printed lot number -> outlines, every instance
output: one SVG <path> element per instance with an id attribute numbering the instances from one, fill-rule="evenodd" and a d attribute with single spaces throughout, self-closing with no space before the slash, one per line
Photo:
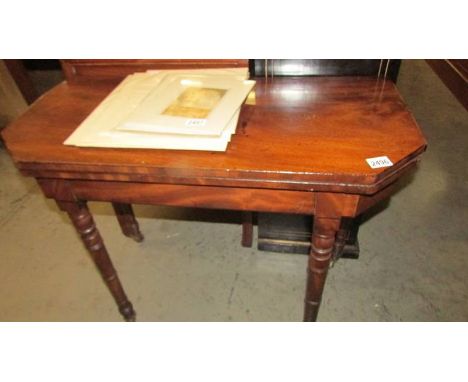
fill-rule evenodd
<path id="1" fill-rule="evenodd" d="M 366 160 L 370 167 L 374 169 L 377 168 L 389 167 L 393 165 L 393 164 L 387 156 L 380 156 L 382 157 L 368 158 Z"/>
<path id="2" fill-rule="evenodd" d="M 192 127 L 197 127 L 204 126 L 206 123 L 206 119 L 190 119 L 185 122 L 186 127 L 187 126 Z"/>

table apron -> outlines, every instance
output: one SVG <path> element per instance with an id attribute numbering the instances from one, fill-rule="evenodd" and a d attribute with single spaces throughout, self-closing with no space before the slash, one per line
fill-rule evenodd
<path id="1" fill-rule="evenodd" d="M 136 183 L 126 182 L 66 180 L 37 179 L 46 196 L 58 200 L 71 200 L 100 201 L 124 203 L 206 208 L 222 209 L 303 214 L 313 214 L 315 207 L 315 197 L 314 192 L 264 189 L 206 186 L 161 184 Z"/>

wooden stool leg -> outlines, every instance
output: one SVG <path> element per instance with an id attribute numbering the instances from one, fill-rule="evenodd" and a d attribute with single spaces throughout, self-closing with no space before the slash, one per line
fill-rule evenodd
<path id="1" fill-rule="evenodd" d="M 142 242 L 144 238 L 141 232 L 140 233 L 138 222 L 136 221 L 132 207 L 130 204 L 118 203 L 112 203 L 115 212 L 122 231 L 124 235 L 131 238 L 137 242 Z"/>
<path id="2" fill-rule="evenodd" d="M 349 229 L 349 236 L 347 239 L 347 243 L 353 245 L 357 242 L 358 238 L 358 234 L 359 228 L 362 222 L 362 215 L 360 215 L 356 217 L 352 219 L 351 219 L 348 225 Z"/>
<path id="3" fill-rule="evenodd" d="M 242 214 L 242 239 L 241 243 L 243 247 L 252 247 L 253 237 L 253 212 L 243 211 Z"/>
<path id="4" fill-rule="evenodd" d="M 77 231 L 81 236 L 83 242 L 93 259 L 116 302 L 120 312 L 127 321 L 135 321 L 135 312 L 123 289 L 117 274 L 110 259 L 99 232 L 96 227 L 92 216 L 84 202 L 68 202 L 56 201 L 61 209 L 67 212 L 71 220 Z"/>
<path id="5" fill-rule="evenodd" d="M 325 282 L 331 258 L 332 258 L 336 234 L 340 227 L 340 219 L 315 217 L 312 237 L 311 248 L 309 258 L 304 317 L 304 321 L 316 321 Z"/>
<path id="6" fill-rule="evenodd" d="M 362 218 L 362 215 L 351 219 L 346 219 L 349 221 L 348 225 L 349 229 L 349 233 L 346 241 L 345 246 L 340 257 L 345 258 L 354 259 L 358 259 L 360 250 L 359 246 L 358 237 L 358 233 Z"/>

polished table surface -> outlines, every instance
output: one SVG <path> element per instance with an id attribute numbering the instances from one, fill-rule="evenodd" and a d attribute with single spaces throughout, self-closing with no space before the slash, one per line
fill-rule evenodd
<path id="1" fill-rule="evenodd" d="M 257 81 L 254 101 L 244 107 L 237 132 L 225 153 L 203 152 L 194 151 L 75 148 L 61 144 L 110 91 L 112 84 L 73 85 L 61 84 L 34 103 L 30 110 L 6 130 L 3 135 L 18 167 L 23 170 L 43 170 L 49 175 L 68 172 L 59 176 L 78 178 L 89 177 L 109 179 L 109 174 L 121 175 L 123 179 L 170 181 L 176 177 L 182 183 L 199 183 L 216 185 L 228 183 L 232 185 L 305 190 L 327 188 L 335 183 L 337 189 L 353 192 L 372 193 L 389 176 L 409 160 L 424 150 L 425 141 L 417 125 L 392 83 L 377 84 L 375 79 L 348 77 L 322 78 L 278 78 Z M 394 164 L 391 168 L 371 169 L 364 159 L 387 155 Z"/>
<path id="2" fill-rule="evenodd" d="M 75 84 L 62 83 L 37 100 L 28 111 L 3 131 L 2 136 L 17 166 L 23 174 L 37 178 L 46 196 L 56 199 L 63 210 L 68 212 L 77 227 L 76 215 L 87 210 L 83 203 L 88 200 L 100 200 L 118 203 L 145 203 L 166 205 L 312 214 L 315 220 L 309 269 L 305 319 L 312 320 L 316 317 L 330 256 L 346 232 L 340 224 L 341 218 L 356 216 L 377 202 L 391 195 L 394 182 L 415 165 L 427 144 L 419 128 L 392 82 L 364 77 L 311 77 L 305 78 L 277 78 L 257 79 L 257 83 L 242 109 L 237 130 L 225 152 L 132 149 L 80 148 L 61 144 L 112 89 L 116 83 L 101 81 L 83 82 Z M 370 168 L 365 158 L 388 156 L 394 166 L 376 169 Z M 83 237 L 88 250 L 93 250 Z"/>

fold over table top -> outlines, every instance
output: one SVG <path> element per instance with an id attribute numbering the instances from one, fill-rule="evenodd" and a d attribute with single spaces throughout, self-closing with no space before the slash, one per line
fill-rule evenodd
<path id="1" fill-rule="evenodd" d="M 405 105 L 393 83 L 362 77 L 259 78 L 253 91 L 255 95 L 243 106 L 237 130 L 225 152 L 133 149 L 84 148 L 65 146 L 63 142 L 107 95 L 115 85 L 104 82 L 94 82 L 75 84 L 62 83 L 41 97 L 19 118 L 1 133 L 18 168 L 26 175 L 49 178 L 88 179 L 203 185 L 326 191 L 372 194 L 384 187 L 413 165 L 426 147 L 426 142 L 417 124 Z M 393 163 L 392 167 L 371 169 L 365 159 L 386 155 Z"/>

